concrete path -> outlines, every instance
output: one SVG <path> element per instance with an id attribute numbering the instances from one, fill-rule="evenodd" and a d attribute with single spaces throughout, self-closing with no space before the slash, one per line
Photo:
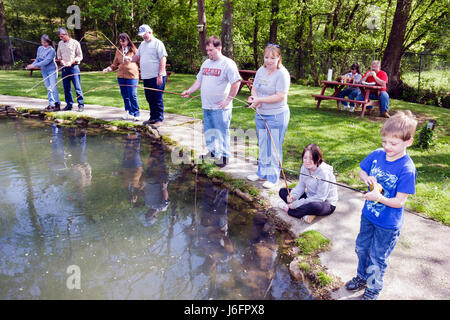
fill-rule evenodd
<path id="1" fill-rule="evenodd" d="M 389 265 L 384 278 L 384 288 L 379 299 L 425 299 L 450 299 L 450 243 L 449 228 L 439 223 L 410 212 L 405 212 L 405 221 L 399 241 L 390 258 Z M 354 250 L 356 237 L 359 231 L 361 211 L 364 203 L 361 195 L 350 190 L 338 187 L 339 201 L 336 211 L 331 216 L 315 219 L 312 224 L 307 224 L 300 220 L 290 217 L 280 209 L 275 209 L 274 215 L 276 219 L 282 221 L 292 235 L 297 235 L 308 230 L 316 230 L 332 241 L 332 249 L 320 255 L 322 263 L 333 275 L 340 277 L 344 283 L 356 274 L 357 258 Z M 158 130 L 161 135 L 166 136 L 182 145 L 201 153 L 204 151 L 201 120 L 173 114 L 166 114 L 164 124 Z M 222 170 L 237 178 L 245 179 L 248 174 L 256 171 L 256 160 L 245 156 L 245 145 L 235 146 L 236 157 Z M 122 119 L 123 109 L 96 105 L 85 105 L 84 115 L 109 121 Z M 0 104 L 6 105 L 39 108 L 44 108 L 47 104 L 46 100 L 40 99 L 0 95 Z M 280 183 L 277 188 L 270 190 L 263 189 L 261 182 L 253 183 L 262 190 L 261 196 L 266 198 L 275 208 L 279 202 L 278 191 L 285 183 Z M 334 299 L 359 299 L 363 292 L 353 293 L 341 288 L 332 295 Z M 142 110 L 141 121 L 148 119 L 149 111 Z"/>

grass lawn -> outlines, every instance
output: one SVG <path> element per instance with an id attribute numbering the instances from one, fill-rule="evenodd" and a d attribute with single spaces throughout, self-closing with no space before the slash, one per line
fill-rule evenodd
<path id="1" fill-rule="evenodd" d="M 374 116 L 359 118 L 359 113 L 353 114 L 337 110 L 335 101 L 323 101 L 319 110 L 315 109 L 315 101 L 310 94 L 319 94 L 320 88 L 295 85 L 291 86 L 288 100 L 291 113 L 290 122 L 283 148 L 284 158 L 283 165 L 287 168 L 298 171 L 300 167 L 301 150 L 309 143 L 316 143 L 321 146 L 326 161 L 333 166 L 337 176 L 337 180 L 355 187 L 364 187 L 357 177 L 360 161 L 373 150 L 381 146 L 381 137 L 379 133 L 383 120 Z M 425 214 L 450 226 L 450 216 L 448 208 L 450 207 L 449 182 L 450 168 L 449 127 L 450 113 L 448 109 L 405 102 L 391 99 L 390 111 L 410 109 L 419 120 L 418 131 L 431 117 L 439 122 L 433 133 L 434 146 L 427 151 L 411 148 L 407 149 L 414 161 L 418 171 L 418 177 L 416 195 L 410 196 L 407 202 L 407 209 Z M 116 73 L 103 74 L 98 72 L 82 74 L 82 87 L 84 91 L 86 104 L 106 105 L 123 108 L 123 101 L 116 83 Z M 0 71 L 0 94 L 46 98 L 46 91 L 43 83 L 27 93 L 30 88 L 42 79 L 40 72 L 35 72 L 31 78 L 28 71 Z M 199 99 L 187 100 L 173 94 L 165 94 L 165 111 L 202 119 L 201 103 Z M 231 127 L 245 129 L 254 128 L 254 111 L 243 108 L 236 108 L 233 112 Z M 174 74 L 170 78 L 165 90 L 180 93 L 194 82 L 195 75 Z M 139 88 L 138 95 L 141 109 L 148 109 L 143 90 Z M 238 97 L 244 101 L 250 92 L 244 87 Z M 62 81 L 58 86 L 61 99 L 63 100 Z M 243 101 L 235 100 L 235 106 L 243 105 Z M 255 146 L 250 153 L 256 155 Z"/>

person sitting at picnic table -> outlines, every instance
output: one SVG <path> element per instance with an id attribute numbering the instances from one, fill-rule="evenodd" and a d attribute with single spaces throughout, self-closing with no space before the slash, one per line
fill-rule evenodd
<path id="1" fill-rule="evenodd" d="M 251 181 L 256 181 L 260 179 L 264 179 L 263 187 L 269 189 L 275 187 L 278 182 L 280 174 L 280 164 L 283 156 L 282 147 L 290 118 L 290 110 L 287 102 L 290 85 L 290 75 L 286 68 L 282 65 L 282 59 L 280 47 L 275 44 L 268 44 L 264 51 L 264 65 L 259 68 L 255 76 L 250 96 L 247 100 L 252 108 L 256 108 L 255 121 L 257 132 L 259 151 L 257 172 L 249 175 L 247 179 Z"/>
<path id="2" fill-rule="evenodd" d="M 353 63 L 350 68 L 350 72 L 340 77 L 344 83 L 349 83 L 360 84 L 362 76 L 360 72 L 359 65 L 358 63 Z M 338 97 L 343 98 L 347 96 L 349 100 L 354 100 L 360 93 L 359 87 L 349 86 L 343 90 L 339 93 Z M 341 110 L 349 110 L 349 112 L 354 112 L 355 108 L 355 104 L 352 102 L 350 102 L 350 106 L 347 105 L 347 101 L 342 101 L 342 106 Z"/>
<path id="3" fill-rule="evenodd" d="M 53 41 L 48 37 L 50 36 L 44 34 L 41 38 L 41 43 L 42 45 L 38 47 L 37 53 L 35 61 L 31 64 L 27 65 L 26 69 L 28 70 L 34 68 L 41 68 L 42 75 L 44 79 L 44 83 L 46 87 L 48 94 L 48 99 L 49 105 L 44 109 L 47 111 L 60 111 L 60 101 L 58 92 L 56 84 L 57 84 L 58 70 L 55 60 L 56 54 Z"/>
<path id="4" fill-rule="evenodd" d="M 368 96 L 370 100 L 379 100 L 381 105 L 380 116 L 382 117 L 389 118 L 390 116 L 388 112 L 389 106 L 389 96 L 386 90 L 386 86 L 388 82 L 388 76 L 385 72 L 381 70 L 381 62 L 377 60 L 373 60 L 371 67 L 371 70 L 367 71 L 361 80 L 362 85 L 363 84 L 375 85 L 383 87 L 380 91 L 379 98 L 377 93 L 372 93 Z M 364 97 L 361 92 L 356 98 L 357 101 L 364 101 Z M 367 109 L 373 108 L 372 106 L 368 106 Z"/>
<path id="5" fill-rule="evenodd" d="M 115 57 L 111 65 L 103 70 L 103 73 L 107 73 L 112 71 L 117 70 L 117 79 L 124 102 L 125 109 L 125 113 L 122 118 L 125 120 L 131 120 L 138 121 L 139 119 L 140 113 L 137 94 L 137 87 L 139 83 L 139 67 L 138 62 L 132 62 L 125 59 L 125 57 L 133 57 L 137 52 L 137 48 L 126 33 L 121 33 L 119 36 L 119 41 L 121 45 L 120 51 L 116 50 Z"/>
<path id="6" fill-rule="evenodd" d="M 332 182 L 337 182 L 333 172 L 333 167 L 327 164 L 323 160 L 323 154 L 320 148 L 317 144 L 309 144 L 304 149 L 302 153 L 303 162 L 300 172 L 299 181 L 294 189 L 290 189 L 290 196 L 286 188 L 281 188 L 278 195 L 284 200 L 280 202 L 279 207 L 281 208 L 291 216 L 298 218 L 302 218 L 306 223 L 311 223 L 315 216 L 324 216 L 332 214 L 335 210 L 338 199 L 337 185 L 321 180 L 326 180 Z"/>

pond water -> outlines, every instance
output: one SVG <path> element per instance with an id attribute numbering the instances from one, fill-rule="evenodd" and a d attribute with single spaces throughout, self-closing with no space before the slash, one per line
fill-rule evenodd
<path id="1" fill-rule="evenodd" d="M 161 143 L 136 134 L 116 134 L 57 125 L 28 119 L 0 119 L 0 299 L 183 299 L 196 300 L 219 299 L 312 299 L 303 284 L 291 280 L 286 262 L 281 255 L 282 237 L 264 214 L 257 212 L 227 190 L 193 174 L 189 166 L 176 166 L 172 164 L 170 154 Z"/>

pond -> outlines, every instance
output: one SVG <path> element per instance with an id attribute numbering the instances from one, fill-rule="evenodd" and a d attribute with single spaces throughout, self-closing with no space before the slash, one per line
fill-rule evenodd
<path id="1" fill-rule="evenodd" d="M 153 141 L 137 133 L 120 134 L 74 127 L 65 127 L 29 119 L 0 119 L 0 299 L 182 299 L 197 300 L 220 299 L 308 299 L 312 298 L 303 284 L 291 280 L 286 261 L 281 253 L 283 238 L 269 219 L 223 188 L 193 173 L 191 167 L 186 165 L 173 165 L 167 148 L 158 141 Z"/>

